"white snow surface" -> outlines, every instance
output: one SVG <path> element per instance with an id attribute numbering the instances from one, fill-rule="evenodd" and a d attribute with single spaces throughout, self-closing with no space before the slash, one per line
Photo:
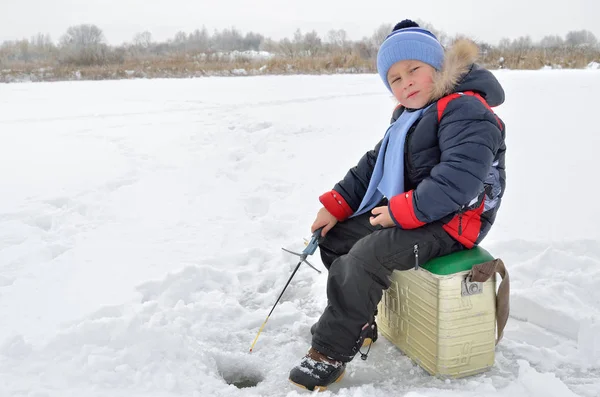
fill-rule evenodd
<path id="1" fill-rule="evenodd" d="M 319 205 L 318 196 L 332 187 L 384 135 L 394 103 L 376 75 L 337 75 L 333 76 L 286 76 L 44 83 L 3 85 L 0 95 L 0 396 L 145 396 L 299 396 L 309 394 L 287 382 L 288 373 L 309 348 L 311 327 L 326 304 L 326 276 L 302 265 L 250 354 L 249 346 L 295 266 L 298 259 L 280 249 L 301 250 Z M 483 374 L 453 381 L 432 378 L 383 337 L 374 345 L 366 362 L 357 358 L 348 365 L 346 377 L 321 395 L 433 397 L 481 396 L 600 397 L 600 210 L 595 196 L 600 132 L 597 118 L 600 71 L 591 70 L 498 71 L 496 75 L 506 89 L 507 102 L 496 110 L 507 123 L 507 191 L 496 224 L 482 246 L 506 262 L 512 281 L 511 317 L 497 350 L 495 367 Z M 324 269 L 317 251 L 310 262 Z"/>

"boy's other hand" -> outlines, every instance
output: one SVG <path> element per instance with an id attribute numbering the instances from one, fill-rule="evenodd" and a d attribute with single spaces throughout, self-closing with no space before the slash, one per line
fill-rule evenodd
<path id="1" fill-rule="evenodd" d="M 325 236 L 330 229 L 333 228 L 338 221 L 324 206 L 318 212 L 315 220 L 311 227 L 311 233 L 315 233 L 313 232 L 321 227 L 322 227 L 321 236 Z"/>
<path id="2" fill-rule="evenodd" d="M 370 217 L 370 221 L 371 225 L 375 226 L 376 225 L 380 225 L 385 228 L 395 226 L 395 224 L 391 217 L 388 206 L 379 206 L 381 207 L 376 207 L 371 210 L 371 214 L 375 215 Z"/>

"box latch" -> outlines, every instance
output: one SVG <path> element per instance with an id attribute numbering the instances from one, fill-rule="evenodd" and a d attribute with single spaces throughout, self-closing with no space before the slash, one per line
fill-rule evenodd
<path id="1" fill-rule="evenodd" d="M 471 281 L 471 274 L 469 273 L 463 280 L 461 284 L 461 296 L 469 296 L 483 293 L 483 282 L 475 282 Z"/>

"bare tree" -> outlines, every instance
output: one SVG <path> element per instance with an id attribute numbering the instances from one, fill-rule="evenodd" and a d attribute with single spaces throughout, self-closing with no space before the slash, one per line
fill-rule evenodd
<path id="1" fill-rule="evenodd" d="M 327 38 L 327 42 L 334 46 L 334 47 L 345 48 L 347 43 L 347 33 L 344 29 L 340 29 L 338 30 L 330 30 L 328 33 Z"/>
<path id="2" fill-rule="evenodd" d="M 181 31 L 180 31 L 175 34 L 174 39 L 173 41 L 178 44 L 182 44 L 186 42 L 188 38 L 187 34 L 185 32 Z"/>
<path id="3" fill-rule="evenodd" d="M 39 50 L 47 50 L 45 51 L 51 50 L 54 46 L 54 45 L 49 34 L 38 33 L 37 35 L 32 37 L 30 41 L 30 43 L 34 46 Z"/>
<path id="4" fill-rule="evenodd" d="M 298 28 L 294 33 L 293 42 L 294 48 L 295 46 L 295 51 L 298 53 L 302 52 L 303 39 L 303 35 L 300 29 Z"/>
<path id="5" fill-rule="evenodd" d="M 134 45 L 140 48 L 147 49 L 151 46 L 152 42 L 152 36 L 151 32 L 147 31 L 143 31 L 145 32 L 138 33 L 134 35 L 133 41 Z"/>
<path id="6" fill-rule="evenodd" d="M 361 58 L 370 59 L 375 57 L 381 45 L 387 37 L 392 31 L 393 26 L 390 24 L 383 24 L 378 27 L 370 37 L 364 37 L 361 42 L 356 43 L 354 46 L 355 50 L 357 51 Z"/>
<path id="7" fill-rule="evenodd" d="M 434 34 L 437 38 L 440 43 L 444 46 L 448 46 L 451 42 L 452 41 L 448 35 L 444 32 L 436 28 L 431 24 L 428 22 L 423 21 L 418 19 L 416 22 L 422 27 L 428 30 Z"/>
<path id="8" fill-rule="evenodd" d="M 25 39 L 22 40 L 18 42 L 18 47 L 20 54 L 21 61 L 22 60 L 26 62 L 31 61 L 33 57 L 32 56 L 30 48 L 31 47 L 29 42 Z"/>
<path id="9" fill-rule="evenodd" d="M 531 55 L 531 51 L 533 47 L 533 43 L 530 36 L 522 36 L 513 40 L 511 43 L 509 51 L 512 53 L 515 64 L 519 66 L 526 61 L 529 55 Z"/>
<path id="10" fill-rule="evenodd" d="M 81 25 L 73 26 L 69 27 L 61 39 L 61 45 L 66 46 L 73 46 L 76 48 L 87 48 L 103 44 L 105 40 L 102 30 L 95 25 L 83 24 Z"/>
<path id="11" fill-rule="evenodd" d="M 205 26 L 203 26 L 202 30 L 197 29 L 189 35 L 189 40 L 191 49 L 200 52 L 206 52 L 210 49 L 211 45 L 211 38 Z"/>
<path id="12" fill-rule="evenodd" d="M 313 57 L 317 56 L 320 51 L 322 47 L 322 43 L 316 31 L 312 30 L 314 31 L 309 32 L 304 35 L 303 42 L 304 51 L 310 56 Z"/>
<path id="13" fill-rule="evenodd" d="M 275 53 L 279 52 L 280 48 L 280 47 L 279 43 L 269 38 L 265 38 L 262 42 L 260 46 L 260 49 L 271 53 Z"/>
<path id="14" fill-rule="evenodd" d="M 499 41 L 498 48 L 501 50 L 506 50 L 510 49 L 511 45 L 511 40 L 508 38 L 504 37 Z"/>
<path id="15" fill-rule="evenodd" d="M 225 29 L 221 32 L 216 32 L 213 36 L 213 41 L 217 49 L 225 51 L 242 50 L 243 48 L 243 37 L 241 33 L 235 28 Z"/>
<path id="16" fill-rule="evenodd" d="M 258 51 L 264 39 L 262 35 L 250 32 L 251 33 L 247 33 L 243 40 L 244 45 L 243 46 L 245 50 L 253 50 Z"/>
<path id="17" fill-rule="evenodd" d="M 597 43 L 597 39 L 593 33 L 587 30 L 582 30 L 578 31 L 572 31 L 567 33 L 566 38 L 566 44 L 573 47 L 580 46 L 595 46 Z"/>
<path id="18" fill-rule="evenodd" d="M 533 47 L 533 43 L 531 37 L 529 36 L 522 36 L 514 40 L 511 44 L 511 48 L 517 51 L 524 52 L 529 50 Z"/>
<path id="19" fill-rule="evenodd" d="M 371 37 L 371 40 L 374 47 L 378 49 L 386 38 L 392 31 L 393 26 L 390 24 L 381 24 L 376 30 Z"/>
<path id="20" fill-rule="evenodd" d="M 316 31 L 312 31 L 305 34 L 302 33 L 300 29 L 297 29 L 294 34 L 294 38 L 292 42 L 288 43 L 284 43 L 284 45 L 288 54 L 292 51 L 297 55 L 313 57 L 317 56 L 320 51 L 322 47 L 322 43 Z"/>
<path id="21" fill-rule="evenodd" d="M 542 48 L 548 49 L 553 48 L 559 48 L 563 46 L 564 46 L 564 42 L 563 38 L 557 35 L 550 35 L 543 37 L 539 44 Z"/>
<path id="22" fill-rule="evenodd" d="M 371 41 L 369 37 L 364 37 L 361 41 L 354 43 L 353 47 L 353 51 L 354 51 L 363 59 L 370 59 L 374 58 L 378 50 L 375 46 L 373 46 Z"/>
<path id="23" fill-rule="evenodd" d="M 279 43 L 279 52 L 292 59 L 296 57 L 297 53 L 297 45 L 294 43 L 288 38 L 283 38 Z"/>
<path id="24" fill-rule="evenodd" d="M 182 31 L 178 31 L 175 35 L 172 41 L 172 46 L 176 51 L 185 52 L 188 50 L 188 34 Z"/>
<path id="25" fill-rule="evenodd" d="M 59 60 L 63 63 L 67 63 L 79 65 L 90 65 L 105 64 L 109 50 L 108 46 L 104 43 L 105 39 L 102 30 L 94 25 L 83 24 L 75 26 L 69 27 L 61 39 L 61 52 Z"/>
<path id="26" fill-rule="evenodd" d="M 30 60 L 38 60 L 36 61 L 44 60 L 48 61 L 53 58 L 56 54 L 56 48 L 49 34 L 39 33 L 30 39 L 27 49 Z"/>

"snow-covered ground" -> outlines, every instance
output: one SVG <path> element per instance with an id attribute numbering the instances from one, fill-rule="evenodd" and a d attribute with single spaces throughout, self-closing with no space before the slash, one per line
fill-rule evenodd
<path id="1" fill-rule="evenodd" d="M 376 75 L 339 75 L 49 83 L 3 85 L 0 91 L 0 396 L 128 396 L 297 396 L 309 394 L 288 383 L 288 372 L 310 346 L 309 328 L 324 307 L 326 275 L 302 266 L 250 354 L 247 350 L 297 261 L 280 247 L 301 251 L 319 204 L 317 196 L 332 187 L 359 158 L 383 136 L 394 104 Z M 367 361 L 353 360 L 343 381 L 322 395 L 434 397 L 482 396 L 599 397 L 600 393 L 600 210 L 595 198 L 600 129 L 597 119 L 600 70 L 498 71 L 508 101 L 497 110 L 507 123 L 507 194 L 499 218 L 483 246 L 506 262 L 512 278 L 512 312 L 492 371 L 452 382 L 432 378 L 383 338 L 374 345 Z M 322 268 L 318 254 L 311 261 Z"/>

